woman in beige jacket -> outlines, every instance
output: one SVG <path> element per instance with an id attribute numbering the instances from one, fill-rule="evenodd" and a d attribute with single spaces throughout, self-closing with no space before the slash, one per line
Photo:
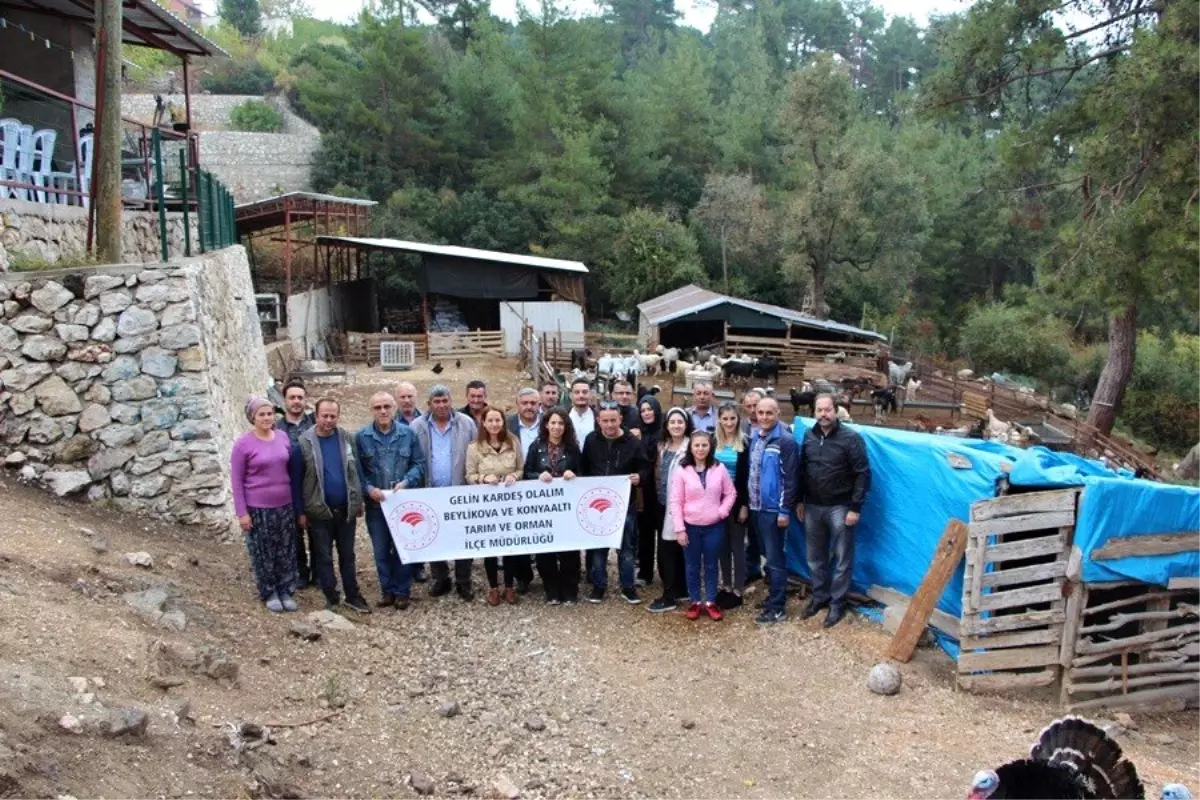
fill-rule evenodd
<path id="1" fill-rule="evenodd" d="M 468 445 L 466 456 L 466 482 L 473 485 L 510 486 L 520 478 L 523 467 L 523 457 L 516 437 L 508 431 L 504 414 L 499 408 L 485 408 L 480 418 L 481 422 L 476 440 Z M 517 596 L 514 586 L 516 576 L 521 572 L 522 565 L 528 563 L 529 555 L 509 555 L 504 557 L 504 600 L 511 604 L 517 603 Z M 499 584 L 500 558 L 494 556 L 483 559 L 489 587 L 487 602 L 493 606 L 500 605 L 501 599 Z"/>

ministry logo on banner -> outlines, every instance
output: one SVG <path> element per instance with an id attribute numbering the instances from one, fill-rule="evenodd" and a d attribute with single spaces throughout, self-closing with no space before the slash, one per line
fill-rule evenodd
<path id="1" fill-rule="evenodd" d="M 551 482 L 525 481 L 509 486 L 476 485 L 390 492 L 381 506 L 402 563 L 414 563 L 505 555 L 620 547 L 631 490 L 628 476 L 555 479 Z"/>

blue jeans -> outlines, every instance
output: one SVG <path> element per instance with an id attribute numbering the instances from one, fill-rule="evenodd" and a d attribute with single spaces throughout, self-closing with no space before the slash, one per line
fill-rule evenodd
<path id="1" fill-rule="evenodd" d="M 851 581 L 854 552 L 854 529 L 846 525 L 847 506 L 819 506 L 805 504 L 806 559 L 812 578 L 812 602 L 818 604 L 828 603 L 844 608 Z M 832 577 L 830 567 L 831 554 L 833 561 Z"/>
<path id="2" fill-rule="evenodd" d="M 720 522 L 713 525 L 703 526 L 686 524 L 688 542 L 684 551 L 689 599 L 695 604 L 701 601 L 701 570 L 703 566 L 704 601 L 711 604 L 716 602 L 719 573 L 719 557 L 725 538 L 725 522 Z"/>
<path id="3" fill-rule="evenodd" d="M 624 525 L 621 548 L 619 552 L 618 563 L 619 580 L 622 589 L 634 588 L 635 582 L 635 571 L 638 541 L 636 516 L 627 514 Z M 607 563 L 609 549 L 605 548 L 587 550 L 587 574 L 594 588 L 604 591 L 608 588 Z"/>
<path id="4" fill-rule="evenodd" d="M 411 566 L 402 563 L 384 516 L 379 506 L 374 504 L 368 504 L 366 511 L 366 520 L 368 532 L 372 543 L 375 563 L 380 584 L 381 594 L 408 597 L 411 590 Z"/>
<path id="5" fill-rule="evenodd" d="M 755 531 L 759 540 L 760 547 L 766 559 L 766 569 L 770 584 L 769 592 L 765 607 L 767 612 L 784 612 L 786 600 L 787 573 L 784 549 L 786 530 L 778 527 L 777 522 L 780 513 L 773 511 L 752 511 L 751 516 Z"/>

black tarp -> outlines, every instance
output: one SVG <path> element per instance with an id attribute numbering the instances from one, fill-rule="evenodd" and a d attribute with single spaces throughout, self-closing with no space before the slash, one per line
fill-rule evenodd
<path id="1" fill-rule="evenodd" d="M 539 292 L 538 272 L 533 268 L 510 264 L 481 263 L 437 255 L 428 254 L 423 256 L 423 267 L 421 275 L 421 290 L 427 294 L 438 294 L 456 297 L 498 300 L 527 299 L 537 299 Z"/>

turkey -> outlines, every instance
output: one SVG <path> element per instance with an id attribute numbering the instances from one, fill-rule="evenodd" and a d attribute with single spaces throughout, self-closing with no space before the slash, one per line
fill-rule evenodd
<path id="1" fill-rule="evenodd" d="M 1043 730 L 1036 743 L 1031 749 L 1029 758 L 1012 761 L 993 770 L 984 770 L 976 774 L 967 800 L 998 800 L 1002 798 L 1145 798 L 1144 788 L 1132 763 L 1125 758 L 1119 745 L 1096 725 L 1077 717 L 1067 717 L 1056 721 Z"/>

